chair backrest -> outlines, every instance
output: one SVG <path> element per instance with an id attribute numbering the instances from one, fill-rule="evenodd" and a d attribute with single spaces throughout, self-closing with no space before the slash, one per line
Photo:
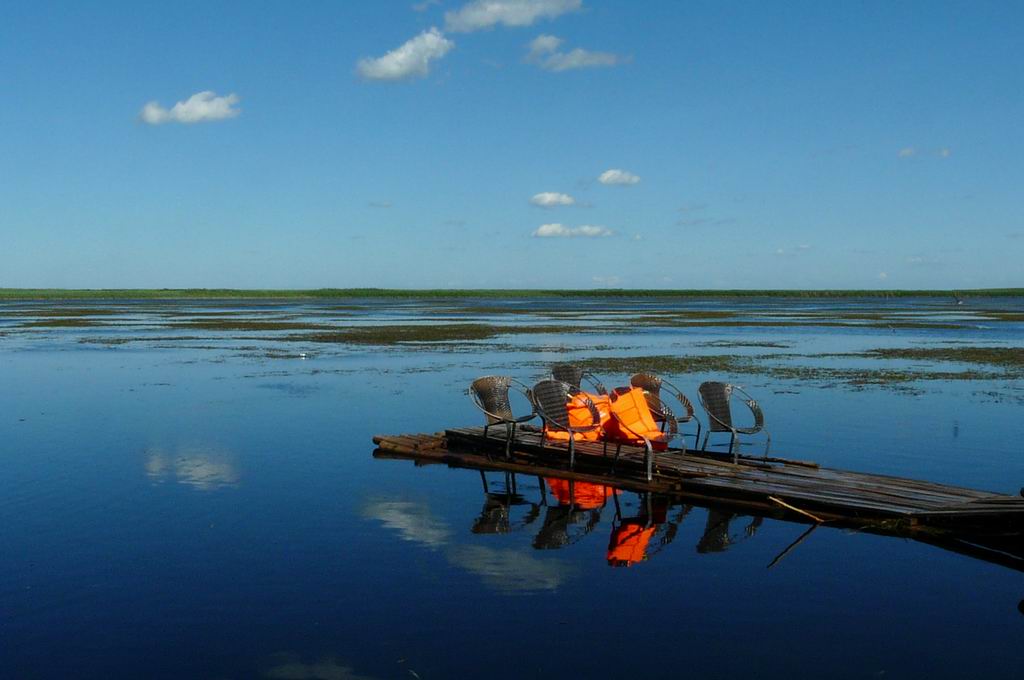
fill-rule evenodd
<path id="1" fill-rule="evenodd" d="M 511 382 L 511 378 L 504 376 L 483 376 L 473 381 L 470 388 L 479 406 L 484 412 L 489 424 L 515 420 L 511 407 L 509 396 L 509 389 Z"/>
<path id="2" fill-rule="evenodd" d="M 639 387 L 657 397 L 660 397 L 660 393 L 662 381 L 660 377 L 650 373 L 637 373 L 630 377 L 630 384 L 635 387 Z"/>
<path id="3" fill-rule="evenodd" d="M 573 386 L 562 381 L 554 379 L 545 379 L 536 383 L 531 390 L 531 394 L 534 406 L 546 423 L 567 431 L 570 427 L 568 404 Z"/>
<path id="4" fill-rule="evenodd" d="M 630 386 L 641 388 L 645 393 L 649 407 L 656 422 L 664 422 L 668 419 L 667 408 L 660 400 L 661 380 L 658 376 L 648 373 L 637 373 L 630 377 Z"/>
<path id="5" fill-rule="evenodd" d="M 665 401 L 662 397 L 662 387 L 666 388 L 679 402 L 686 412 L 679 417 L 679 422 L 687 422 L 694 416 L 694 409 L 688 398 L 672 385 L 658 376 L 650 373 L 637 373 L 631 377 L 630 382 L 632 386 L 639 387 L 655 397 L 662 405 L 662 410 L 666 410 Z M 652 411 L 656 411 L 656 404 L 650 399 Z"/>
<path id="6" fill-rule="evenodd" d="M 732 425 L 730 406 L 730 399 L 732 391 L 732 385 L 720 382 L 704 382 L 698 388 L 701 402 L 708 416 L 710 430 L 714 432 L 731 431 Z"/>
<path id="7" fill-rule="evenodd" d="M 565 363 L 556 363 L 551 366 L 551 375 L 556 380 L 567 384 L 580 390 L 584 372 L 582 368 L 573 364 Z"/>
<path id="8" fill-rule="evenodd" d="M 551 374 L 554 379 L 568 384 L 577 389 L 582 389 L 584 379 L 589 383 L 594 392 L 600 395 L 607 394 L 607 390 L 603 384 L 593 375 L 579 366 L 569 363 L 556 363 L 551 365 Z"/>

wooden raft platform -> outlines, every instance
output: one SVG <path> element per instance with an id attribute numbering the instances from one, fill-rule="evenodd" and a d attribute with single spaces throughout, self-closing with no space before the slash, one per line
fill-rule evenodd
<path id="1" fill-rule="evenodd" d="M 1024 498 L 909 479 L 819 467 L 813 463 L 775 458 L 743 457 L 734 465 L 731 456 L 719 452 L 670 450 L 655 454 L 653 480 L 646 480 L 643 448 L 623 445 L 618 462 L 613 465 L 614 445 L 588 442 L 576 442 L 576 469 L 569 471 L 567 446 L 545 440 L 535 427 L 517 431 L 511 459 L 505 459 L 505 428 L 491 428 L 486 437 L 482 427 L 453 428 L 439 434 L 383 435 L 374 437 L 379 457 L 396 457 L 487 470 L 498 470 L 545 477 L 549 476 L 605 484 L 633 491 L 663 493 L 711 503 L 727 503 L 738 508 L 805 521 L 817 521 L 856 526 L 883 524 L 906 531 L 930 530 L 1010 535 L 1024 532 Z"/>

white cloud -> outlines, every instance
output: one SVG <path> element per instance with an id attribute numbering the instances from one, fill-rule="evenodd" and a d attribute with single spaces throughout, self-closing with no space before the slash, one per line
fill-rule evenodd
<path id="1" fill-rule="evenodd" d="M 640 182 L 640 177 L 629 172 L 619 169 L 609 169 L 599 176 L 598 181 L 606 185 L 634 185 Z"/>
<path id="2" fill-rule="evenodd" d="M 695 203 L 691 202 L 682 205 L 677 211 L 684 214 L 700 211 L 707 209 L 708 205 L 707 203 Z"/>
<path id="3" fill-rule="evenodd" d="M 417 12 L 422 12 L 427 10 L 431 6 L 440 4 L 441 0 L 423 0 L 423 1 L 412 5 L 412 9 Z"/>
<path id="4" fill-rule="evenodd" d="M 527 45 L 527 54 L 525 60 L 530 63 L 535 63 L 543 69 L 558 72 L 579 68 L 608 66 L 612 66 L 622 61 L 621 57 L 612 53 L 588 51 L 580 48 L 576 48 L 568 52 L 559 52 L 558 48 L 563 42 L 560 38 L 550 35 L 540 35 Z"/>
<path id="5" fill-rule="evenodd" d="M 455 46 L 454 42 L 444 37 L 442 33 L 435 28 L 430 28 L 379 58 L 362 58 L 357 65 L 357 72 L 365 78 L 375 80 L 400 80 L 416 76 L 423 77 L 429 73 L 431 61 L 443 57 Z"/>
<path id="6" fill-rule="evenodd" d="M 888 278 L 888 274 L 885 272 L 879 272 L 878 277 L 881 280 L 885 280 Z"/>
<path id="7" fill-rule="evenodd" d="M 456 11 L 450 11 L 445 13 L 446 29 L 455 32 L 470 32 L 494 27 L 497 23 L 509 27 L 519 27 L 532 25 L 537 19 L 553 19 L 564 14 L 579 10 L 582 6 L 582 0 L 473 0 Z"/>
<path id="8" fill-rule="evenodd" d="M 923 266 L 939 266 L 944 264 L 941 258 L 933 256 L 918 256 L 908 256 L 906 259 L 906 263 L 912 266 L 918 267 Z"/>
<path id="9" fill-rule="evenodd" d="M 796 256 L 811 250 L 812 246 L 805 244 L 801 244 L 791 248 L 784 248 L 780 247 L 775 249 L 774 254 L 778 256 Z"/>
<path id="10" fill-rule="evenodd" d="M 592 281 L 596 284 L 607 287 L 618 286 L 622 281 L 621 277 L 613 275 L 609 276 L 593 276 Z"/>
<path id="11" fill-rule="evenodd" d="M 556 51 L 563 41 L 556 36 L 543 34 L 538 36 L 527 45 L 528 49 L 527 59 L 538 58 L 536 57 Z"/>
<path id="12" fill-rule="evenodd" d="M 585 225 L 574 227 L 568 227 L 559 223 L 548 223 L 540 226 L 533 234 L 534 237 L 544 238 L 553 237 L 585 237 L 590 238 L 611 236 L 615 232 L 603 226 Z"/>
<path id="13" fill-rule="evenodd" d="M 170 109 L 163 108 L 157 101 L 151 101 L 145 104 L 140 113 L 140 119 L 144 122 L 151 125 L 157 125 L 170 122 L 189 124 L 201 122 L 216 121 L 236 117 L 241 111 L 232 107 L 239 102 L 239 97 L 234 93 L 219 97 L 212 91 L 203 91 L 193 95 L 187 100 L 178 102 Z"/>
<path id="14" fill-rule="evenodd" d="M 902 159 L 923 156 L 932 156 L 945 159 L 951 157 L 952 151 L 949 147 L 943 147 L 935 149 L 923 149 L 915 147 L 904 147 L 899 150 L 897 156 Z"/>
<path id="15" fill-rule="evenodd" d="M 529 201 L 534 205 L 547 208 L 551 207 L 575 204 L 575 199 L 571 196 L 563 193 L 553 192 L 542 192 L 535 195 Z"/>

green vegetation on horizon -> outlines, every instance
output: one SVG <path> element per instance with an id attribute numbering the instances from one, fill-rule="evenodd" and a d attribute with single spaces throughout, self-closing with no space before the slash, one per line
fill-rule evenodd
<path id="1" fill-rule="evenodd" d="M 209 299 L 339 299 L 362 298 L 526 298 L 530 297 L 593 298 L 611 297 L 624 298 L 642 297 L 647 298 L 696 297 L 706 298 L 753 297 L 838 298 L 857 297 L 880 298 L 903 297 L 950 297 L 955 294 L 964 297 L 1007 297 L 1024 296 L 1024 288 L 999 288 L 964 290 L 792 290 L 700 289 L 678 290 L 644 289 L 598 289 L 576 290 L 541 289 L 408 289 L 360 288 L 333 288 L 297 290 L 245 289 L 34 289 L 0 288 L 0 300 L 64 300 Z"/>

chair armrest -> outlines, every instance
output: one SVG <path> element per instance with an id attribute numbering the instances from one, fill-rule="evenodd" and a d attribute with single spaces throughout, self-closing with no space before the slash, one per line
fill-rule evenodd
<path id="1" fill-rule="evenodd" d="M 608 392 L 605 386 L 590 372 L 584 372 L 581 377 L 582 379 L 587 381 L 593 388 L 598 395 L 607 395 Z"/>
<path id="2" fill-rule="evenodd" d="M 754 399 L 739 386 L 734 386 L 733 393 L 740 395 L 740 399 L 748 408 L 751 412 L 754 419 L 754 426 L 747 428 L 734 428 L 746 434 L 754 434 L 762 430 L 764 426 L 764 419 L 763 412 L 756 400 Z"/>
<path id="3" fill-rule="evenodd" d="M 685 415 L 677 418 L 677 421 L 683 423 L 688 422 L 694 418 L 695 412 L 692 402 L 674 385 L 663 379 L 661 381 L 662 390 L 668 389 L 669 393 L 682 405 L 685 411 Z"/>

